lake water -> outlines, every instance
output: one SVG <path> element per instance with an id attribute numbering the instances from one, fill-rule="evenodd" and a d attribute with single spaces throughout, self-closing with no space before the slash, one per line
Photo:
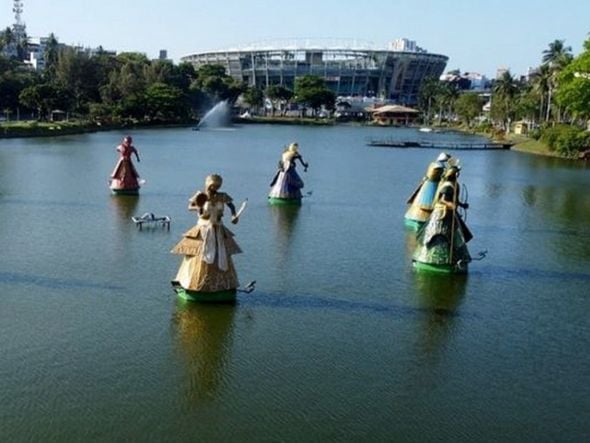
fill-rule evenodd
<path id="1" fill-rule="evenodd" d="M 590 175 L 585 164 L 502 151 L 449 151 L 462 159 L 461 181 L 468 187 L 470 208 L 466 222 L 476 237 L 469 244 L 472 255 L 487 249 L 486 259 L 472 263 L 468 276 L 418 275 L 411 267 L 414 236 L 403 227 L 404 203 L 439 150 L 368 148 L 369 137 L 470 142 L 474 137 L 451 134 L 422 134 L 413 129 L 250 125 L 223 130 L 162 129 L 132 131 L 142 161 L 136 167 L 147 181 L 138 198 L 110 196 L 106 181 L 118 158 L 114 149 L 124 133 L 113 132 L 57 138 L 0 140 L 0 441 L 502 441 L 588 441 L 590 437 L 590 321 Z M 179 300 L 170 287 L 181 258 L 168 252 L 196 219 L 187 209 L 187 200 L 213 171 L 224 176 L 223 189 L 238 203 L 248 197 L 248 207 L 237 226 L 230 225 L 244 253 L 234 257 L 241 283 L 257 280 L 256 292 L 240 295 L 235 306 L 188 304 Z M 310 170 L 301 173 L 310 194 L 299 209 L 268 207 L 266 196 L 283 146 L 297 140 Z M 136 229 L 129 217 L 147 212 L 172 217 L 171 229 Z"/>

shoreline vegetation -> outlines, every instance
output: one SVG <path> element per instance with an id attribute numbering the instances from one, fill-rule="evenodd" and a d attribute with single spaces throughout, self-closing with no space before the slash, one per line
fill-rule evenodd
<path id="1" fill-rule="evenodd" d="M 502 143 L 511 143 L 510 149 L 514 151 L 530 154 L 569 160 L 586 160 L 588 157 L 587 151 L 561 151 L 554 148 L 541 137 L 537 137 L 511 133 L 497 132 L 475 128 L 469 128 L 463 125 L 457 125 L 445 128 L 469 134 L 486 137 L 493 142 Z"/>
<path id="2" fill-rule="evenodd" d="M 51 137 L 110 131 L 126 129 L 153 128 L 188 127 L 195 125 L 195 123 L 190 121 L 169 123 L 161 122 L 128 122 L 116 124 L 103 124 L 80 120 L 45 122 L 41 122 L 34 120 L 26 120 L 28 121 L 8 122 L 4 122 L 0 123 L 0 139 L 23 138 Z"/>
<path id="3" fill-rule="evenodd" d="M 458 125 L 451 128 L 454 130 L 469 134 L 482 136 L 488 138 L 490 141 L 500 143 L 510 143 L 511 145 L 510 149 L 515 151 L 532 154 L 565 159 L 574 159 L 572 158 L 551 150 L 549 146 L 541 141 L 527 136 L 514 134 L 500 134 L 500 135 L 487 131 L 477 130 L 477 128 L 468 128 L 462 125 Z"/>
<path id="4" fill-rule="evenodd" d="M 43 137 L 52 137 L 128 129 L 142 129 L 151 128 L 158 129 L 176 127 L 194 127 L 198 125 L 198 121 L 171 122 L 149 122 L 133 121 L 116 124 L 107 124 L 79 120 L 44 122 L 32 121 L 0 122 L 0 139 Z M 456 126 L 433 126 L 436 128 L 483 136 L 495 142 L 508 142 L 512 143 L 511 149 L 516 151 L 533 154 L 568 159 L 572 158 L 553 151 L 542 141 L 519 135 L 511 134 L 507 137 L 497 137 L 492 134 L 458 125 Z M 271 117 L 254 116 L 246 118 L 235 117 L 232 121 L 237 124 L 261 124 L 284 125 L 320 126 L 327 126 L 350 125 L 350 123 L 341 123 L 329 118 Z M 378 126 L 370 123 L 358 123 L 359 126 Z"/>
<path id="5" fill-rule="evenodd" d="M 34 71 L 18 57 L 1 56 L 2 46 L 10 35 L 0 30 L 0 139 L 22 137 L 49 137 L 102 131 L 183 126 L 198 126 L 199 120 L 206 121 L 220 103 L 237 113 L 232 118 L 238 124 L 267 124 L 321 126 L 351 125 L 378 126 L 375 109 L 393 103 L 393 98 L 382 95 L 369 97 L 339 96 L 322 76 L 310 75 L 295 76 L 289 84 L 252 84 L 251 80 L 231 77 L 223 65 L 207 64 L 197 67 L 189 63 L 176 64 L 168 60 L 149 60 L 144 54 L 128 52 L 115 55 L 101 50 L 94 54 L 79 51 L 75 48 L 59 44 L 54 35 L 49 36 L 45 53 L 45 65 L 42 71 Z M 590 51 L 590 37 L 581 53 L 575 57 L 563 40 L 555 40 L 543 51 L 541 64 L 524 77 L 515 77 L 507 70 L 493 80 L 475 84 L 457 68 L 442 77 L 435 76 L 423 78 L 416 93 L 410 120 L 406 111 L 395 111 L 406 118 L 389 118 L 381 121 L 390 123 L 403 122 L 444 130 L 451 130 L 485 136 L 493 142 L 510 143 L 513 150 L 566 159 L 590 159 Z"/>

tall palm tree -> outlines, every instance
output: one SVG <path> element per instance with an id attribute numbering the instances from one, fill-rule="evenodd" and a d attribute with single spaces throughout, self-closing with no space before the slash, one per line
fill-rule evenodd
<path id="1" fill-rule="evenodd" d="M 518 88 L 515 80 L 510 71 L 506 71 L 494 82 L 493 89 L 494 94 L 500 96 L 504 98 L 512 98 L 517 94 Z"/>
<path id="2" fill-rule="evenodd" d="M 446 113 L 446 118 L 450 118 L 452 111 L 453 106 L 459 95 L 457 86 L 455 83 L 447 82 L 438 82 L 438 86 L 436 88 L 434 98 L 435 103 L 438 105 L 438 125 L 441 126 L 443 117 Z"/>
<path id="3" fill-rule="evenodd" d="M 573 58 L 571 46 L 565 46 L 565 40 L 555 40 L 549 44 L 548 49 L 544 50 L 542 60 L 544 65 L 548 66 L 551 72 L 549 85 L 546 115 L 545 120 L 549 121 L 551 114 L 552 97 L 553 92 L 557 85 L 557 78 L 559 74 L 567 64 L 569 64 Z"/>
<path id="4" fill-rule="evenodd" d="M 499 78 L 495 80 L 492 90 L 493 94 L 492 99 L 492 113 L 497 118 L 501 120 L 505 131 L 509 132 L 510 125 L 516 104 L 516 97 L 519 91 L 516 81 L 510 72 L 506 71 Z"/>
<path id="5" fill-rule="evenodd" d="M 421 108 L 426 110 L 426 123 L 430 124 L 431 115 L 431 111 L 432 105 L 440 89 L 440 81 L 435 78 L 426 78 L 422 83 L 419 94 L 419 99 L 421 103 Z"/>
<path id="6" fill-rule="evenodd" d="M 541 122 L 545 118 L 546 112 L 545 105 L 548 98 L 549 91 L 551 86 L 551 79 L 552 73 L 549 65 L 544 64 L 538 67 L 532 79 L 532 85 L 534 93 L 538 95 L 539 99 L 539 118 Z"/>
<path id="7" fill-rule="evenodd" d="M 551 67 L 562 67 L 563 63 L 567 64 L 568 59 L 571 60 L 572 56 L 572 50 L 571 46 L 565 46 L 565 40 L 555 40 L 549 44 L 548 49 L 544 50 L 542 60 L 543 64 L 548 65 Z"/>
<path id="8" fill-rule="evenodd" d="M 460 96 L 459 89 L 456 84 L 449 84 L 445 91 L 445 103 L 447 107 L 447 119 L 451 119 L 453 114 L 455 104 Z"/>

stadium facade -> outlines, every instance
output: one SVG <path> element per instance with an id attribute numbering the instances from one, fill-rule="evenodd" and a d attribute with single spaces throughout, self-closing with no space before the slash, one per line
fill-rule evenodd
<path id="1" fill-rule="evenodd" d="M 292 90 L 296 78 L 306 75 L 315 75 L 324 78 L 328 87 L 339 96 L 356 96 L 377 97 L 405 105 L 413 105 L 417 103 L 421 84 L 427 78 L 439 78 L 447 65 L 448 56 L 430 53 L 413 45 L 410 51 L 402 46 L 400 51 L 399 40 L 391 43 L 387 49 L 381 49 L 365 44 L 350 43 L 300 42 L 277 44 L 264 43 L 240 48 L 196 53 L 182 57 L 180 61 L 192 63 L 196 68 L 205 65 L 215 64 L 224 66 L 230 76 L 249 85 L 264 89 L 271 85 L 281 85 Z"/>

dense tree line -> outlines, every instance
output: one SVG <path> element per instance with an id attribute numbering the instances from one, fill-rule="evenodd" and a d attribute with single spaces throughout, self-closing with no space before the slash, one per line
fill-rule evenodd
<path id="1" fill-rule="evenodd" d="M 248 86 L 227 75 L 223 66 L 215 65 L 202 66 L 197 70 L 189 63 L 174 64 L 170 61 L 150 60 L 141 53 L 122 53 L 114 56 L 101 50 L 93 54 L 70 47 L 61 46 L 52 34 L 45 48 L 45 69 L 41 72 L 36 72 L 22 62 L 0 56 L 0 112 L 9 117 L 16 113 L 22 116 L 29 115 L 38 120 L 48 120 L 54 110 L 64 111 L 70 117 L 110 123 L 124 122 L 128 120 L 146 122 L 178 122 L 196 119 L 217 102 L 225 100 L 233 104 L 241 95 L 241 102 L 254 109 L 262 108 L 266 99 L 272 103 L 272 113 L 276 109 L 283 113 L 288 103 L 295 102 L 314 110 L 324 107 L 332 108 L 335 100 L 334 94 L 329 91 L 320 77 L 308 76 L 297 80 L 294 92 L 282 86 L 272 86 L 264 90 Z M 4 44 L 7 37 L 4 31 L 0 45 Z"/>
<path id="2" fill-rule="evenodd" d="M 206 66 L 197 71 L 189 64 L 176 65 L 168 61 L 151 61 L 145 55 L 137 53 L 124 53 L 114 56 L 100 50 L 94 55 L 68 47 L 59 48 L 55 39 L 51 37 L 45 53 L 45 69 L 39 74 L 18 61 L 0 58 L 0 105 L 5 113 L 14 113 L 18 109 L 21 114 L 31 113 L 39 120 L 48 119 L 53 110 L 59 109 L 74 117 L 87 118 L 109 122 L 129 119 L 145 121 L 181 121 L 193 118 L 217 100 L 234 100 L 244 91 L 244 86 L 225 74 L 223 68 Z"/>
<path id="3" fill-rule="evenodd" d="M 472 127 L 479 116 L 480 126 L 486 126 L 497 135 L 509 134 L 512 125 L 518 120 L 525 120 L 532 129 L 531 135 L 546 142 L 549 148 L 567 155 L 575 155 L 578 151 L 590 149 L 590 133 L 586 130 L 590 117 L 590 38 L 585 42 L 583 52 L 575 57 L 563 40 L 555 40 L 543 51 L 540 65 L 536 68 L 528 79 L 517 79 L 508 70 L 492 82 L 488 113 L 482 112 L 486 100 L 476 92 L 462 91 L 458 84 L 431 79 L 423 84 L 420 94 L 420 106 L 427 122 L 431 124 L 433 114 L 437 115 L 439 125 L 443 120 L 454 121 L 458 120 L 468 127 Z"/>

